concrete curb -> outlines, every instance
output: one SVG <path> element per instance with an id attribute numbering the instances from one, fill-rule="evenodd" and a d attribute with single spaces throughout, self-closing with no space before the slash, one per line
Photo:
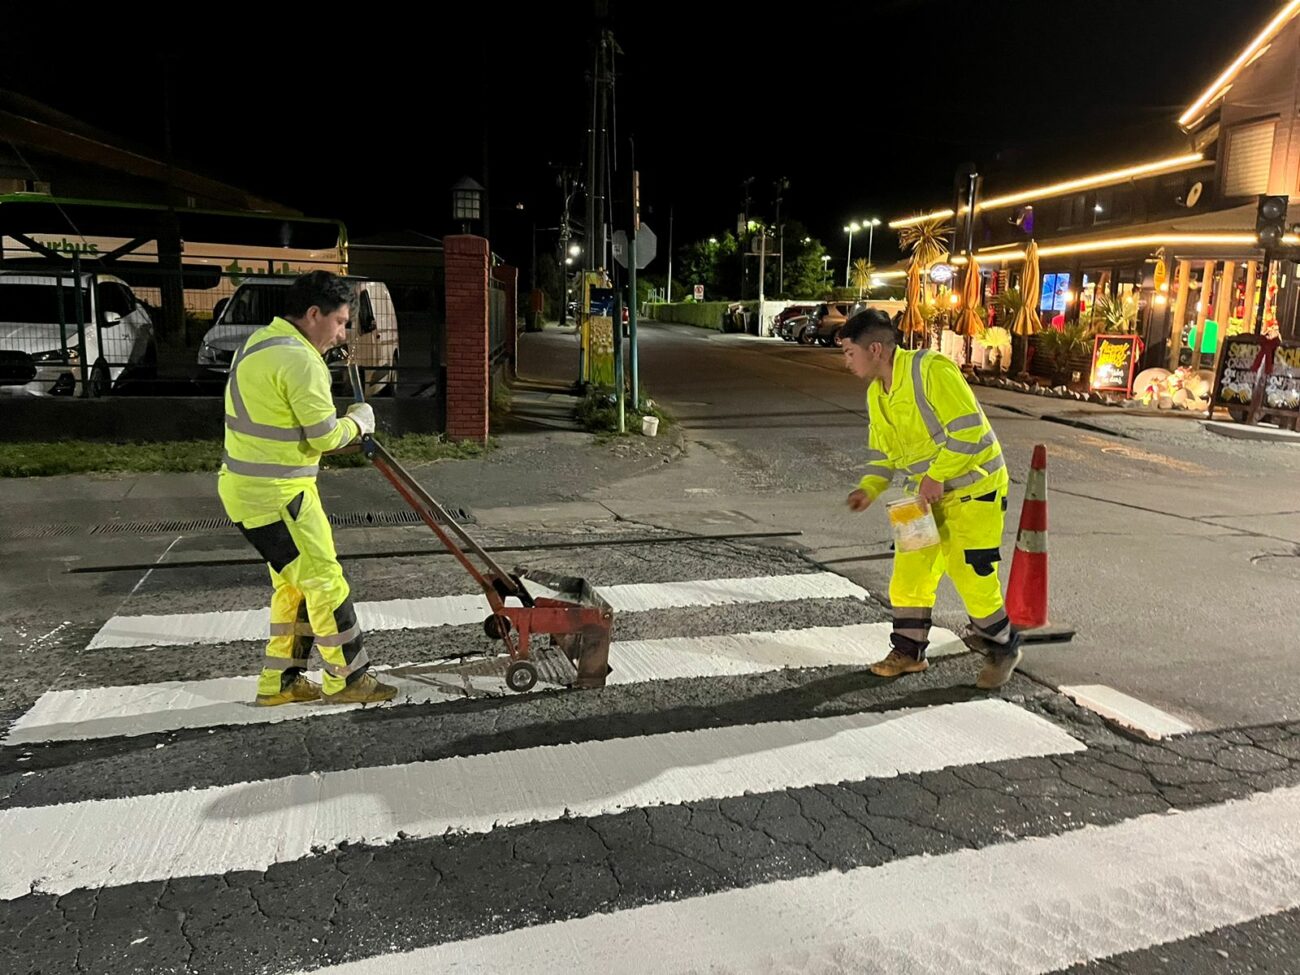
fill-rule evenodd
<path id="1" fill-rule="evenodd" d="M 1300 432 L 1290 431 L 1253 425 L 1204 420 L 1200 423 L 1205 430 L 1230 439 L 1300 445 Z"/>

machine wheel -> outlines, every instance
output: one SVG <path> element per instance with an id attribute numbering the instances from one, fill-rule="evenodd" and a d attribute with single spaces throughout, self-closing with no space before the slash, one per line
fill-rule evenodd
<path id="1" fill-rule="evenodd" d="M 536 669 L 530 661 L 515 661 L 508 665 L 505 676 L 507 685 L 511 690 L 521 693 L 529 691 L 536 683 L 538 677 Z"/>
<path id="2" fill-rule="evenodd" d="M 501 640 L 513 629 L 511 621 L 508 616 L 489 615 L 483 622 L 483 628 L 487 638 Z"/>

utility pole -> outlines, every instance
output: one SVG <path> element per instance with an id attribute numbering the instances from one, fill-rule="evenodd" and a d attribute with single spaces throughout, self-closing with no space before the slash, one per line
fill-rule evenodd
<path id="1" fill-rule="evenodd" d="M 598 103 L 596 130 L 597 135 L 595 180 L 593 184 L 596 188 L 594 223 L 588 230 L 588 246 L 596 245 L 597 255 L 593 255 L 593 267 L 610 267 L 606 257 L 608 252 L 606 207 L 609 190 L 607 175 L 609 164 L 608 125 L 609 102 L 608 93 L 610 32 L 602 30 L 599 43 L 597 83 Z"/>
<path id="2" fill-rule="evenodd" d="M 635 169 L 635 152 L 633 146 L 632 155 L 632 166 L 631 227 L 628 238 L 629 313 L 629 330 L 632 408 L 636 411 L 639 407 L 639 368 L 637 286 L 637 253 L 636 240 L 640 226 L 639 203 L 639 174 Z M 621 318 L 614 323 L 615 330 L 621 334 Z M 621 386 L 619 392 L 621 402 L 623 392 Z"/>
<path id="3" fill-rule="evenodd" d="M 778 237 L 778 244 L 779 248 L 778 255 L 779 260 L 778 293 L 784 293 L 784 228 L 781 218 L 781 207 L 784 191 L 790 187 L 787 177 L 780 177 L 775 184 L 776 193 L 775 200 L 775 218 Z"/>
<path id="4" fill-rule="evenodd" d="M 669 219 L 668 250 L 668 263 L 666 303 L 672 303 L 672 266 L 673 244 L 673 206 L 670 204 Z"/>
<path id="5" fill-rule="evenodd" d="M 749 216 L 751 201 L 750 188 L 755 179 L 754 177 L 749 177 L 742 182 L 744 193 L 742 226 L 740 236 L 740 249 L 743 256 L 748 248 Z M 747 262 L 742 255 L 742 282 L 740 300 L 744 300 L 747 287 Z"/>
<path id="6" fill-rule="evenodd" d="M 561 189 L 563 204 L 559 231 L 558 254 L 557 260 L 561 281 L 559 320 L 561 326 L 567 325 L 568 301 L 568 293 L 570 277 L 565 260 L 568 255 L 569 240 L 571 239 L 570 208 L 572 197 L 578 185 L 567 167 L 563 167 L 557 181 Z"/>

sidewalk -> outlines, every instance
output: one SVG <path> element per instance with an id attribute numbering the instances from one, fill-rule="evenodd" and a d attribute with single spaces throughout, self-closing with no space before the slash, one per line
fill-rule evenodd
<path id="1" fill-rule="evenodd" d="M 480 458 L 411 465 L 418 480 L 445 506 L 466 509 L 485 525 L 494 522 L 532 525 L 589 521 L 597 515 L 614 520 L 608 509 L 595 510 L 587 498 L 593 490 L 661 468 L 681 453 L 681 432 L 655 438 L 629 437 L 601 444 L 572 419 L 578 400 L 571 387 L 577 366 L 576 336 L 573 329 L 548 329 L 545 336 L 529 333 L 526 369 L 535 370 L 512 387 L 510 412 L 492 431 L 495 448 Z M 214 521 L 223 523 L 226 517 L 216 494 L 216 471 L 192 473 L 96 474 L 0 480 L 0 517 L 6 538 L 33 538 L 50 528 L 74 531 L 80 539 L 110 533 L 127 524 Z M 408 509 L 384 478 L 370 468 L 323 471 L 317 482 L 327 510 L 339 514 L 388 514 Z"/>

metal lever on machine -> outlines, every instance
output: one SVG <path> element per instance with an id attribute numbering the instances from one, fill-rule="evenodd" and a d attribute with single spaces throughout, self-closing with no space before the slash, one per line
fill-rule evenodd
<path id="1" fill-rule="evenodd" d="M 348 365 L 348 372 L 354 395 L 356 403 L 364 403 L 365 399 L 360 367 L 357 363 L 351 361 Z M 370 459 L 374 456 L 376 445 L 372 435 L 367 433 L 363 433 L 360 442 L 362 452 Z"/>

